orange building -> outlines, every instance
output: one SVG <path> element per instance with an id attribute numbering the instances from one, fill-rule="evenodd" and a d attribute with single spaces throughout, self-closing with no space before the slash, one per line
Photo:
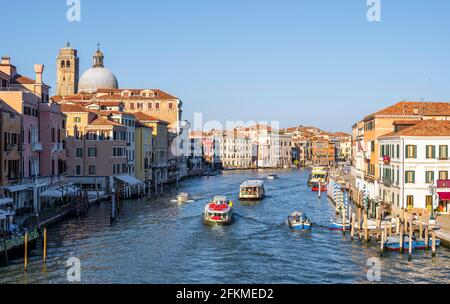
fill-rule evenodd
<path id="1" fill-rule="evenodd" d="M 367 116 L 362 120 L 364 124 L 364 143 L 362 145 L 363 153 L 365 160 L 365 164 L 363 180 L 355 180 L 360 189 L 365 186 L 369 194 L 369 198 L 374 199 L 381 196 L 377 186 L 377 182 L 380 177 L 380 169 L 378 165 L 379 146 L 378 141 L 379 137 L 392 132 L 401 127 L 401 121 L 417 121 L 429 119 L 446 120 L 450 120 L 450 103 L 446 102 L 412 102 L 402 101 Z"/>

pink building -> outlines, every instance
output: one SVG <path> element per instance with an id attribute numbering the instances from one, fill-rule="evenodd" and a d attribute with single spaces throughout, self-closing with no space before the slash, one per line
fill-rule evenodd
<path id="1" fill-rule="evenodd" d="M 2 57 L 0 64 L 0 71 L 8 77 L 7 87 L 2 87 L 0 91 L 0 97 L 17 112 L 22 115 L 22 128 L 21 141 L 22 159 L 21 163 L 22 167 L 22 179 L 29 179 L 38 176 L 40 171 L 40 153 L 43 148 L 42 144 L 39 139 L 39 107 L 41 102 L 48 101 L 50 88 L 42 82 L 42 77 L 43 65 L 35 65 L 36 79 L 32 79 L 18 74 L 15 66 L 11 64 L 9 57 Z"/>
<path id="2" fill-rule="evenodd" d="M 53 182 L 63 181 L 67 170 L 66 159 L 67 155 L 66 146 L 66 115 L 61 112 L 60 105 L 52 102 L 47 103 L 41 103 L 39 107 L 39 120 L 40 140 L 42 143 L 43 148 L 40 154 L 40 174 L 43 176 L 51 177 Z"/>

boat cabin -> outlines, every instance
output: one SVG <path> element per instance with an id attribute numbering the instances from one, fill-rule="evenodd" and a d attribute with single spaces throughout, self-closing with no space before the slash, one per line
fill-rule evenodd
<path id="1" fill-rule="evenodd" d="M 261 199 L 264 197 L 265 193 L 264 182 L 260 180 L 249 180 L 241 184 L 239 198 L 242 199 Z"/>

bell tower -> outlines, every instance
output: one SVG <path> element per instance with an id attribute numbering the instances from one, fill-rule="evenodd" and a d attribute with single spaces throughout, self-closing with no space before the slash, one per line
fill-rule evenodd
<path id="1" fill-rule="evenodd" d="M 77 50 L 70 47 L 70 43 L 68 42 L 65 48 L 60 49 L 56 62 L 57 70 L 57 82 L 56 95 L 64 96 L 76 94 L 78 92 L 79 70 L 79 59 L 77 56 Z"/>

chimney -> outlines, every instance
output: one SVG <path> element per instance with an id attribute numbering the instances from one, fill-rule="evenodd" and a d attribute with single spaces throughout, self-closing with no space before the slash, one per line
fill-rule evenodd
<path id="1" fill-rule="evenodd" d="M 44 69 L 44 65 L 42 64 L 35 64 L 34 67 L 35 72 L 36 76 L 36 84 L 42 84 L 42 74 Z"/>
<path id="2" fill-rule="evenodd" d="M 6 56 L 5 56 L 1 58 L 1 64 L 8 65 L 12 64 L 10 62 L 10 57 Z"/>

